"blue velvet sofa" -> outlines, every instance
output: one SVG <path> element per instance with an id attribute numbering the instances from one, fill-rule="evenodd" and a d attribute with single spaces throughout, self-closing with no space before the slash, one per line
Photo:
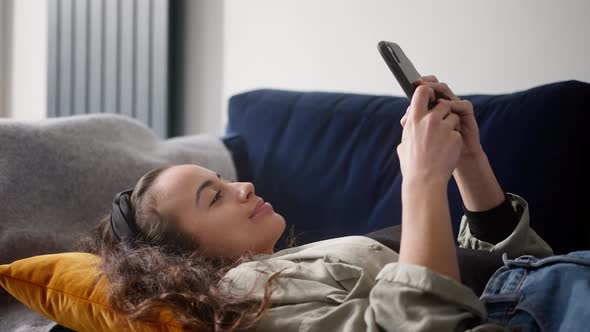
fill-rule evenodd
<path id="1" fill-rule="evenodd" d="M 229 120 L 225 142 L 232 152 L 239 180 L 253 182 L 259 195 L 272 203 L 298 235 L 298 244 L 339 236 L 367 233 L 383 227 L 401 224 L 400 190 L 401 178 L 396 148 L 400 141 L 402 129 L 399 122 L 409 103 L 405 97 L 336 93 L 269 90 L 255 90 L 233 96 L 229 102 Z M 586 113 L 590 110 L 586 103 L 590 94 L 590 84 L 577 81 L 564 81 L 532 87 L 528 90 L 499 95 L 473 95 L 459 96 L 472 102 L 480 128 L 482 144 L 504 190 L 521 195 L 529 201 L 532 226 L 559 253 L 590 248 L 590 220 L 586 215 L 588 173 L 584 161 L 588 148 Z M 451 180 L 449 195 L 454 230 L 456 234 L 462 211 L 462 204 L 456 184 Z"/>

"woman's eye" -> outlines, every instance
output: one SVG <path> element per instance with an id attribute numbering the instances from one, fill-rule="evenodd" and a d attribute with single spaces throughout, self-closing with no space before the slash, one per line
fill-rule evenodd
<path id="1" fill-rule="evenodd" d="M 222 195 L 221 194 L 221 190 L 217 191 L 210 205 L 211 206 L 216 203 L 220 198 L 221 200 Z"/>

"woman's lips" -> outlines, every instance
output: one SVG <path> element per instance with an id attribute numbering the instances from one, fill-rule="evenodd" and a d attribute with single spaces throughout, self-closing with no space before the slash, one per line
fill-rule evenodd
<path id="1" fill-rule="evenodd" d="M 267 213 L 273 211 L 272 207 L 269 202 L 265 202 L 261 199 L 260 198 L 255 209 L 251 216 L 251 218 L 254 218 L 260 215 L 266 214 Z"/>

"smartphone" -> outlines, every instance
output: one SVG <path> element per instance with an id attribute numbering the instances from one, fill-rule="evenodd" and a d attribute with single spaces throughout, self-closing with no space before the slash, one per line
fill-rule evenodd
<path id="1" fill-rule="evenodd" d="M 407 57 L 400 47 L 400 46 L 395 43 L 386 41 L 380 41 L 378 44 L 378 50 L 393 74 L 409 99 L 411 100 L 417 86 L 416 82 L 421 76 L 417 71 L 411 61 Z"/>

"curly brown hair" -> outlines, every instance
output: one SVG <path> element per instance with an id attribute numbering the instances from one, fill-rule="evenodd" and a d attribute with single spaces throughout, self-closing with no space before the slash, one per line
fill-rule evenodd
<path id="1" fill-rule="evenodd" d="M 269 279 L 264 290 L 264 299 L 260 302 L 251 301 L 248 297 L 234 297 L 226 292 L 221 291 L 218 286 L 224 275 L 230 269 L 250 258 L 246 255 L 234 261 L 218 257 L 207 257 L 202 254 L 194 240 L 190 239 L 177 230 L 173 223 L 155 209 L 155 199 L 153 185 L 157 177 L 170 166 L 164 166 L 150 171 L 141 178 L 135 186 L 130 199 L 140 233 L 133 241 L 119 241 L 114 237 L 110 227 L 110 213 L 103 217 L 92 233 L 78 242 L 78 250 L 96 254 L 102 258 L 100 268 L 110 282 L 108 297 L 113 309 L 133 320 L 155 321 L 162 310 L 168 310 L 185 329 L 203 331 L 231 331 L 251 328 L 261 319 L 265 310 L 271 306 L 270 295 L 270 283 L 280 273 L 274 273 Z"/>

